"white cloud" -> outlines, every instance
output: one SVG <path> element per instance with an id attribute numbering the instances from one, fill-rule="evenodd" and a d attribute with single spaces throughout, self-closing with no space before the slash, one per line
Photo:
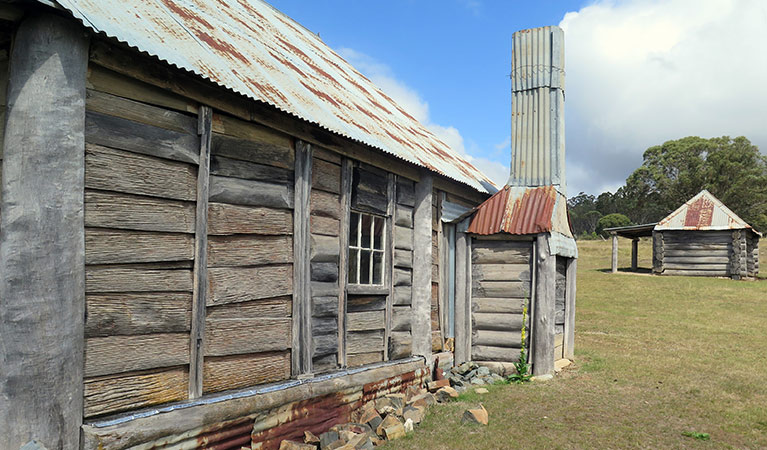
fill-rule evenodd
<path id="1" fill-rule="evenodd" d="M 428 102 L 421 98 L 418 92 L 396 78 L 390 67 L 365 54 L 349 48 L 341 48 L 336 51 L 352 65 L 361 72 L 388 95 L 400 106 L 436 135 L 441 140 L 464 157 L 499 186 L 505 184 L 508 178 L 509 168 L 497 162 L 481 157 L 474 156 L 468 152 L 463 137 L 458 129 L 450 125 L 446 126 L 434 123 L 430 119 Z"/>
<path id="2" fill-rule="evenodd" d="M 584 190 L 595 194 L 620 185 L 633 170 L 640 165 L 643 151 L 650 146 L 689 135 L 698 135 L 703 137 L 744 135 L 763 150 L 767 150 L 767 128 L 764 123 L 767 112 L 767 84 L 763 81 L 767 68 L 767 53 L 763 48 L 767 38 L 767 2 L 756 0 L 674 0 L 662 1 L 628 0 L 619 2 L 601 1 L 566 15 L 560 24 L 566 36 L 568 185 L 572 194 Z"/>

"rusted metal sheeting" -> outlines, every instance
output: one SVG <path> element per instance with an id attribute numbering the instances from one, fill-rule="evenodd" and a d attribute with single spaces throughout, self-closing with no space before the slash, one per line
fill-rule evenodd
<path id="1" fill-rule="evenodd" d="M 507 233 L 517 235 L 527 235 L 554 231 L 568 237 L 572 237 L 567 216 L 566 205 L 566 198 L 553 186 L 549 186 L 529 188 L 507 186 L 479 206 L 468 228 L 468 232 L 481 235 L 488 235 L 500 233 Z"/>
<path id="2" fill-rule="evenodd" d="M 330 48 L 316 35 L 261 0 L 55 0 L 90 29 L 106 35 L 252 99 L 264 102 L 321 127 L 376 148 L 470 186 L 480 192 L 495 192 L 494 184 L 477 169 L 420 123 Z"/>
<path id="3" fill-rule="evenodd" d="M 752 227 L 740 218 L 707 190 L 703 190 L 692 198 L 671 214 L 663 219 L 656 225 L 655 230 L 659 231 L 674 230 L 721 230 L 752 229 Z"/>

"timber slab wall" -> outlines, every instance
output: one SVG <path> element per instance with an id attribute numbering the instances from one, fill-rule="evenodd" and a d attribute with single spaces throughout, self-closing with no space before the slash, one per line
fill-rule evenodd
<path id="1" fill-rule="evenodd" d="M 759 267 L 758 254 L 758 236 L 749 229 L 736 230 L 706 231 L 658 231 L 653 233 L 654 272 L 666 275 L 704 276 L 729 277 L 736 279 L 757 276 Z"/>
<path id="2" fill-rule="evenodd" d="M 269 450 L 278 448 L 283 439 L 301 440 L 306 430 L 319 434 L 336 424 L 348 422 L 352 412 L 366 403 L 390 393 L 403 392 L 407 386 L 422 384 L 429 373 L 421 358 L 396 363 L 385 363 L 369 368 L 360 368 L 301 382 L 294 381 L 249 391 L 236 391 L 227 395 L 211 396 L 204 401 L 162 408 L 166 411 L 147 410 L 123 418 L 86 423 L 83 427 L 83 450 L 117 450 L 136 447 L 146 449 L 214 447 L 221 450 L 248 448 Z"/>

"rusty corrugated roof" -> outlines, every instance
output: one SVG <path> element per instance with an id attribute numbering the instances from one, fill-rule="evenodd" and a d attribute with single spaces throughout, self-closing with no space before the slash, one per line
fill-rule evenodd
<path id="1" fill-rule="evenodd" d="M 506 186 L 478 207 L 468 228 L 468 232 L 481 235 L 490 235 L 500 233 L 505 233 L 517 235 L 527 235 L 555 231 L 568 237 L 572 237 L 567 216 L 566 199 L 554 186 L 532 187 L 514 187 Z"/>
<path id="2" fill-rule="evenodd" d="M 330 48 L 316 35 L 261 0 L 55 0 L 90 29 L 116 39 L 177 67 L 191 72 L 249 98 L 263 102 L 333 132 L 376 148 L 470 186 L 481 192 L 493 192 L 496 188 L 487 177 L 399 106 L 388 96 Z"/>
<path id="3" fill-rule="evenodd" d="M 663 219 L 656 225 L 655 230 L 661 231 L 668 230 L 706 230 L 749 229 L 753 228 L 728 208 L 708 191 L 704 189 L 681 206 L 675 211 Z"/>

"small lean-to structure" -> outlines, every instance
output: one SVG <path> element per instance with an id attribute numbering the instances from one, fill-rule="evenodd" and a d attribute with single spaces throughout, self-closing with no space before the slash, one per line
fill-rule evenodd
<path id="1" fill-rule="evenodd" d="M 456 361 L 473 360 L 507 373 L 511 372 L 520 355 L 523 328 L 527 329 L 530 359 L 534 375 L 554 374 L 556 360 L 574 358 L 575 280 L 577 249 L 568 220 L 565 185 L 564 92 L 564 34 L 557 26 L 518 31 L 513 35 L 512 74 L 511 174 L 507 185 L 482 204 L 458 225 L 460 249 L 458 267 L 466 267 L 466 286 L 456 304 Z M 523 311 L 527 306 L 530 321 L 523 321 Z"/>
<path id="2" fill-rule="evenodd" d="M 761 235 L 722 203 L 707 190 L 703 190 L 658 223 L 653 230 L 653 273 L 665 275 L 713 276 L 737 279 L 756 277 L 759 270 L 758 246 Z"/>

